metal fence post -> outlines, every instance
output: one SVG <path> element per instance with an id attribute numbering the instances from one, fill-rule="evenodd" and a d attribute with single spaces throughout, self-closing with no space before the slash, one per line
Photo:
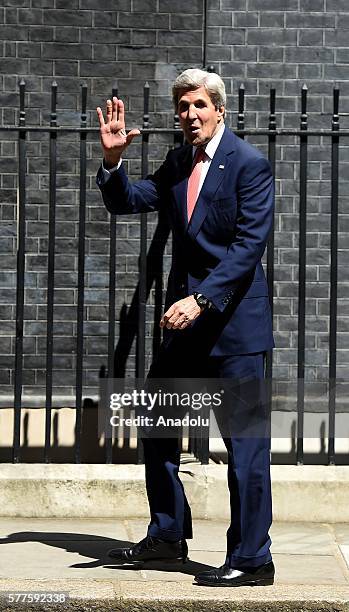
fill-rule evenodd
<path id="1" fill-rule="evenodd" d="M 245 127 L 245 89 L 244 84 L 241 84 L 238 91 L 238 109 L 237 126 L 237 130 L 239 131 L 243 131 Z M 240 139 L 244 139 L 244 134 L 239 134 Z"/>
<path id="2" fill-rule="evenodd" d="M 85 260 L 85 233 L 86 209 L 86 131 L 80 131 L 80 160 L 79 219 L 78 242 L 78 293 L 77 316 L 77 334 L 76 357 L 76 412 L 75 435 L 75 463 L 81 463 L 81 438 L 82 416 L 82 395 L 83 373 L 83 357 L 84 305 L 84 282 Z M 81 88 L 81 128 L 85 128 L 87 120 L 86 110 L 87 104 L 87 85 L 83 84 Z"/>
<path id="3" fill-rule="evenodd" d="M 26 217 L 25 213 L 26 199 L 26 131 L 22 128 L 25 128 L 25 82 L 22 78 L 19 85 L 20 93 L 20 104 L 19 127 L 21 128 L 18 133 L 18 192 L 17 215 L 17 269 L 16 292 L 16 328 L 14 390 L 14 419 L 13 442 L 13 462 L 17 463 L 20 459 L 21 408 L 22 404 L 23 364 L 23 330 L 24 308 L 24 288 L 25 266 L 25 231 Z"/>
<path id="4" fill-rule="evenodd" d="M 49 461 L 49 454 L 51 439 L 52 384 L 53 356 L 53 337 L 54 291 L 55 255 L 55 232 L 56 198 L 56 168 L 57 146 L 57 131 L 50 131 L 49 165 L 49 228 L 48 251 L 48 257 L 47 298 L 47 330 L 46 353 L 46 401 L 45 424 L 45 442 L 44 459 L 47 464 Z M 51 106 L 50 125 L 52 128 L 57 127 L 57 84 L 54 80 L 51 87 Z"/>
<path id="5" fill-rule="evenodd" d="M 335 421 L 336 399 L 336 361 L 337 339 L 337 291 L 338 269 L 338 197 L 339 175 L 339 90 L 336 86 L 333 92 L 332 142 L 331 153 L 331 257 L 330 280 L 330 322 L 329 345 L 329 408 L 328 461 L 329 465 L 335 465 Z"/>
<path id="6" fill-rule="evenodd" d="M 109 297 L 108 320 L 108 357 L 107 378 L 114 378 L 115 324 L 115 302 L 116 268 L 116 214 L 110 214 L 109 233 Z M 105 451 L 106 463 L 112 463 L 113 435 L 108 418 L 105 427 Z M 112 90 L 112 101 L 114 97 L 118 97 L 118 90 L 115 84 Z"/>
<path id="7" fill-rule="evenodd" d="M 137 364 L 136 377 L 143 381 L 145 377 L 145 346 L 146 324 L 147 281 L 147 217 L 146 213 L 141 213 L 140 218 L 140 247 L 139 270 L 139 299 L 138 322 L 137 353 Z M 142 149 L 141 166 L 142 178 L 146 177 L 148 173 L 149 134 L 142 132 Z M 143 129 L 147 130 L 149 127 L 149 98 L 150 90 L 149 83 L 146 81 L 143 91 Z M 143 463 L 143 448 L 139 443 L 138 438 L 137 451 L 137 463 Z"/>
<path id="8" fill-rule="evenodd" d="M 270 106 L 269 123 L 268 128 L 270 132 L 268 135 L 268 157 L 271 167 L 273 175 L 275 178 L 276 160 L 276 136 L 275 131 L 277 126 L 276 121 L 276 92 L 275 88 L 270 88 Z M 271 312 L 271 317 L 273 317 L 273 305 L 274 283 L 274 218 L 267 245 L 267 279 Z M 266 377 L 269 382 L 268 394 L 271 407 L 272 395 L 272 387 L 271 383 L 273 364 L 273 352 L 271 350 L 267 352 L 266 361 Z"/>
<path id="9" fill-rule="evenodd" d="M 306 231 L 307 209 L 307 166 L 308 144 L 308 137 L 306 133 L 308 128 L 307 103 L 307 86 L 303 85 L 301 93 L 301 121 L 300 128 L 302 132 L 300 138 L 300 189 L 299 212 L 299 276 L 298 299 L 298 353 L 297 357 L 298 361 L 297 374 L 297 464 L 303 464 L 303 446 L 304 424 L 305 362 L 305 330 L 306 286 Z"/>

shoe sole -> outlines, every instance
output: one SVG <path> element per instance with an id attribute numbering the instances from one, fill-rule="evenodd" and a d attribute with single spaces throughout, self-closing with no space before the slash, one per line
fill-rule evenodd
<path id="1" fill-rule="evenodd" d="M 228 582 L 228 580 L 223 582 L 211 582 L 202 580 L 198 581 L 195 581 L 195 584 L 199 586 L 227 587 L 234 588 L 232 587 L 251 586 L 269 586 L 274 584 L 274 578 L 269 579 L 263 579 L 246 581 L 231 583 Z"/>

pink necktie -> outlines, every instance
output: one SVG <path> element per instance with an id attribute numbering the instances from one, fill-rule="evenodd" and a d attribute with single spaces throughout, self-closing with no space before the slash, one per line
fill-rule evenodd
<path id="1" fill-rule="evenodd" d="M 188 180 L 187 195 L 187 207 L 188 223 L 191 217 L 198 197 L 200 181 L 201 174 L 203 166 L 203 162 L 205 155 L 204 149 L 198 148 L 195 153 L 191 175 Z"/>

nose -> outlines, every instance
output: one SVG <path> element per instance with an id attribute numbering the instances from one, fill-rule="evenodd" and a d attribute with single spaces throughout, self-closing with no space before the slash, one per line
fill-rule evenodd
<path id="1" fill-rule="evenodd" d="M 197 115 L 195 105 L 190 105 L 188 111 L 188 116 L 190 120 L 195 119 Z"/>

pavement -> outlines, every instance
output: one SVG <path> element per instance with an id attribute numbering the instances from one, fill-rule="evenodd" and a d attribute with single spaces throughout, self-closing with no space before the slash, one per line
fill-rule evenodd
<path id="1" fill-rule="evenodd" d="M 140 540 L 146 533 L 147 520 L 130 518 L 126 520 L 82 518 L 0 518 L 0 610 L 8 612 L 15 610 L 32 610 L 36 612 L 51 610 L 97 611 L 168 612 L 231 611 L 286 612 L 349 612 L 349 524 L 275 522 L 271 529 L 273 559 L 276 567 L 276 580 L 273 586 L 264 587 L 224 588 L 201 587 L 193 584 L 193 576 L 200 571 L 223 563 L 225 552 L 225 533 L 228 521 L 194 520 L 194 538 L 188 542 L 190 561 L 182 566 L 163 569 L 154 565 L 138 569 L 116 567 L 106 553 L 111 548 Z M 44 593 L 48 592 L 69 593 L 69 600 L 56 604 L 28 602 L 10 603 L 8 593 Z"/>

